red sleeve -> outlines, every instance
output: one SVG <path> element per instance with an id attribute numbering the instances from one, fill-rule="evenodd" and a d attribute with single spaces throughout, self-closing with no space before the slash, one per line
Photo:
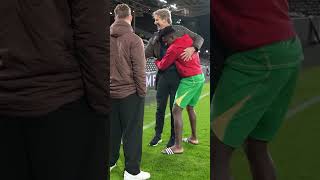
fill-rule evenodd
<path id="1" fill-rule="evenodd" d="M 169 47 L 164 57 L 160 60 L 155 61 L 155 63 L 158 68 L 158 69 L 163 70 L 167 69 L 169 66 L 173 64 L 178 57 L 178 53 L 176 49 L 173 47 Z"/>

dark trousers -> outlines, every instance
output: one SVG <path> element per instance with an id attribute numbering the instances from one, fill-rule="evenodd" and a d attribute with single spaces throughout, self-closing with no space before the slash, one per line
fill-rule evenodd
<path id="1" fill-rule="evenodd" d="M 156 136 L 161 137 L 163 130 L 165 115 L 166 108 L 168 99 L 169 96 L 170 98 L 170 102 L 171 122 L 171 137 L 173 138 L 175 137 L 174 126 L 174 120 L 172 112 L 173 105 L 175 97 L 176 92 L 178 88 L 180 81 L 180 77 L 178 73 L 175 69 L 170 69 L 168 70 L 159 74 L 158 73 L 157 90 L 156 96 L 157 104 L 156 119 L 156 123 L 155 128 Z"/>
<path id="2" fill-rule="evenodd" d="M 111 114 L 110 145 L 111 149 L 110 156 L 110 165 L 114 165 L 119 158 L 119 154 L 121 141 L 122 138 L 125 160 L 125 170 L 131 174 L 135 175 L 140 173 L 140 166 L 142 151 L 142 136 L 143 128 L 144 106 L 144 98 L 140 97 L 136 94 L 134 94 L 122 99 L 112 99 L 111 104 L 112 110 Z"/>
<path id="3" fill-rule="evenodd" d="M 106 123 L 108 121 L 108 117 L 104 115 L 99 115 L 91 110 L 83 99 L 64 105 L 59 109 L 46 115 L 39 117 L 28 118 L 24 117 L 10 117 L 0 116 L 0 179 L 7 180 L 99 180 L 108 178 L 108 170 L 106 170 L 107 155 L 108 135 Z"/>

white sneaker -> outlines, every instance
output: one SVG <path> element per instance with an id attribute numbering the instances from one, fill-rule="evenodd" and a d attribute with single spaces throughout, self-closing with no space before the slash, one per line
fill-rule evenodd
<path id="1" fill-rule="evenodd" d="M 150 178 L 150 173 L 142 171 L 140 171 L 140 173 L 136 175 L 132 175 L 126 171 L 125 170 L 124 176 L 124 180 L 146 180 Z"/>
<path id="2" fill-rule="evenodd" d="M 110 172 L 113 171 L 111 170 L 117 166 L 116 162 L 114 165 L 110 167 Z"/>

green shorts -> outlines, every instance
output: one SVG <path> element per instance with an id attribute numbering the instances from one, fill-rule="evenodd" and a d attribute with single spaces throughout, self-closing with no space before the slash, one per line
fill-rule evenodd
<path id="1" fill-rule="evenodd" d="M 294 91 L 301 62 L 303 59 L 303 52 L 298 38 L 294 38 L 289 40 L 279 42 L 259 48 L 234 54 L 227 59 L 219 83 L 212 100 L 211 105 L 211 127 L 216 136 L 225 144 L 235 148 L 241 146 L 248 137 L 259 140 L 266 141 L 270 141 L 274 136 L 282 123 L 288 108 L 289 103 Z"/>
<path id="2" fill-rule="evenodd" d="M 182 78 L 179 84 L 179 86 L 176 92 L 175 100 L 175 104 L 182 108 L 184 108 L 189 105 L 194 107 L 196 105 L 200 98 L 201 92 L 202 91 L 205 80 L 204 74 L 200 74 L 198 75 L 197 75 L 185 78 Z"/>

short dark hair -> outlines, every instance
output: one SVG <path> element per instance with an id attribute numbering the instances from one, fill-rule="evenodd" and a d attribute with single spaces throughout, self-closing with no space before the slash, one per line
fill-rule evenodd
<path id="1" fill-rule="evenodd" d="M 159 31 L 159 38 L 162 38 L 174 33 L 175 31 L 173 27 L 172 26 L 168 26 L 164 28 Z"/>
<path id="2" fill-rule="evenodd" d="M 131 15 L 131 11 L 130 7 L 126 4 L 119 4 L 115 7 L 114 11 L 115 15 L 115 17 L 120 18 L 120 19 L 125 18 Z"/>

